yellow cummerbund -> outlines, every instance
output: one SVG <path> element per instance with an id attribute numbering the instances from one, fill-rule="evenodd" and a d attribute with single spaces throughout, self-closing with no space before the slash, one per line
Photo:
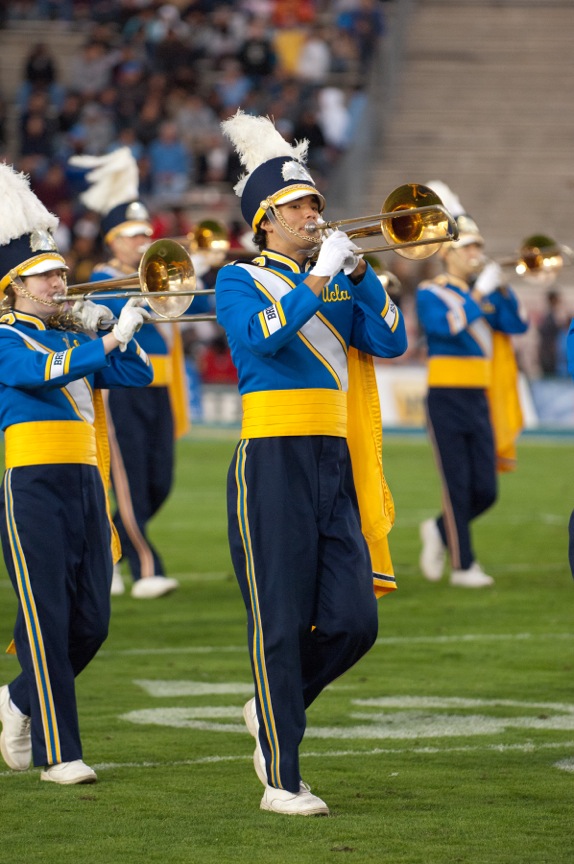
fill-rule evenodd
<path id="1" fill-rule="evenodd" d="M 488 388 L 491 383 L 491 362 L 490 358 L 472 357 L 450 357 L 441 356 L 428 358 L 428 386 L 435 387 Z"/>
<path id="2" fill-rule="evenodd" d="M 91 424 L 81 421 L 38 421 L 15 424 L 5 429 L 5 464 L 7 469 L 33 465 L 75 463 L 97 465 L 96 436 L 95 428 Z"/>
<path id="3" fill-rule="evenodd" d="M 242 396 L 243 417 L 241 435 L 243 439 L 263 437 L 309 435 L 327 435 L 347 438 L 347 393 L 342 391 L 325 389 L 306 389 L 253 392 Z"/>
<path id="4" fill-rule="evenodd" d="M 170 355 L 150 355 L 149 359 L 152 365 L 154 376 L 153 380 L 149 386 L 169 386 L 172 382 L 173 374 L 172 359 Z"/>

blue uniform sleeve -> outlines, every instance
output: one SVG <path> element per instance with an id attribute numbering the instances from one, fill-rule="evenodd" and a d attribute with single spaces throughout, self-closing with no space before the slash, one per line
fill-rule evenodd
<path id="1" fill-rule="evenodd" d="M 265 288 L 241 267 L 229 265 L 219 272 L 216 285 L 216 304 L 218 321 L 226 331 L 230 340 L 258 356 L 274 356 L 294 338 L 303 325 L 326 306 L 322 297 L 317 297 L 303 280 L 277 301 L 272 296 L 267 299 Z M 405 352 L 407 341 L 403 316 L 392 302 L 372 269 L 368 268 L 368 272 L 356 287 L 342 272 L 325 289 L 329 291 L 338 291 L 352 301 L 352 322 L 349 327 L 350 337 L 349 343 L 360 350 L 382 357 L 395 357 Z"/>
<path id="2" fill-rule="evenodd" d="M 483 302 L 483 306 L 485 317 L 492 328 L 508 334 L 520 334 L 527 331 L 529 324 L 527 313 L 524 307 L 513 290 L 509 286 L 502 289 L 498 289 L 487 296 Z"/>
<path id="3" fill-rule="evenodd" d="M 367 265 L 367 269 L 359 283 L 354 284 L 348 279 L 354 300 L 353 323 L 350 344 L 357 349 L 378 357 L 390 358 L 402 355 L 407 347 L 407 338 L 404 318 L 400 310 L 391 299 L 370 265 Z"/>
<path id="4" fill-rule="evenodd" d="M 74 340 L 80 344 L 66 350 L 45 352 L 30 349 L 16 332 L 4 331 L 0 340 L 0 382 L 8 386 L 26 389 L 55 389 L 109 367 L 109 386 L 145 386 L 154 379 L 147 357 L 132 339 L 124 358 L 119 359 L 114 356 L 121 353 L 118 349 L 106 355 L 100 338 L 81 342 L 79 337 Z M 113 380 L 124 383 L 111 384 Z M 119 367 L 122 362 L 126 363 L 125 367 Z"/>
<path id="5" fill-rule="evenodd" d="M 419 287 L 416 296 L 416 310 L 419 323 L 427 335 L 443 337 L 455 336 L 476 320 L 485 316 L 483 311 L 470 295 L 457 296 L 457 302 L 449 304 L 436 292 L 430 287 Z"/>

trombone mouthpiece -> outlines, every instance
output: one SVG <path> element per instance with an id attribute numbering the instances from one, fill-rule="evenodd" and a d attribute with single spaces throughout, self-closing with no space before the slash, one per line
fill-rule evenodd
<path id="1" fill-rule="evenodd" d="M 304 227 L 305 232 L 309 234 L 314 234 L 318 232 L 319 230 L 318 226 L 315 222 L 311 221 L 307 223 L 306 223 Z"/>

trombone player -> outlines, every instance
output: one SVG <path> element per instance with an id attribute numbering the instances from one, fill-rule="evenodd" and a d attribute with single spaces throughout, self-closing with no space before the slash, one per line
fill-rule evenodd
<path id="1" fill-rule="evenodd" d="M 189 424 L 188 402 L 181 337 L 178 326 L 172 323 L 157 323 L 143 327 L 138 338 L 152 363 L 155 378 L 150 386 L 119 394 L 110 391 L 106 404 L 111 448 L 111 477 L 116 503 L 114 522 L 121 540 L 123 560 L 128 562 L 132 578 L 131 596 L 138 599 L 158 598 L 177 589 L 179 581 L 167 576 L 161 554 L 149 538 L 148 524 L 169 496 L 173 484 L 175 449 L 175 440 L 187 431 Z M 138 196 L 138 165 L 127 146 L 101 157 L 84 156 L 72 157 L 70 165 L 84 174 L 87 187 L 79 196 L 85 206 L 101 216 L 101 230 L 110 255 L 108 261 L 95 267 L 90 280 L 95 282 L 134 275 L 153 232 L 148 211 Z M 102 298 L 101 302 L 117 317 L 128 300 Z M 122 594 L 125 589 L 120 572 L 115 568 L 111 594 Z"/>
<path id="2" fill-rule="evenodd" d="M 370 266 L 356 254 L 358 250 L 346 234 L 335 230 L 320 246 L 316 263 L 309 261 L 318 244 L 306 225 L 318 222 L 325 202 L 306 169 L 306 141 L 293 146 L 284 140 L 268 118 L 249 116 L 240 111 L 221 126 L 237 151 L 247 172 L 234 189 L 241 198 L 242 214 L 254 234 L 260 253 L 250 262 L 236 262 L 220 269 L 216 284 L 217 319 L 225 329 L 238 375 L 243 407 L 242 435 L 228 473 L 228 530 L 232 561 L 246 607 L 255 695 L 244 707 L 245 725 L 256 740 L 253 765 L 264 790 L 260 808 L 279 814 L 307 816 L 328 814 L 328 805 L 303 783 L 299 770 L 299 746 L 305 731 L 306 709 L 330 682 L 354 665 L 371 647 L 377 635 L 377 596 L 396 587 L 385 537 L 392 523 L 392 503 L 373 444 L 382 433 L 371 356 L 395 357 L 405 352 L 406 344 L 404 321 Z M 369 523 L 367 510 L 359 511 L 358 496 L 375 504 L 376 516 Z M 357 421 L 357 409 L 371 408 L 372 427 Z M 376 527 L 367 546 L 368 525 Z"/>
<path id="3" fill-rule="evenodd" d="M 0 495 L 0 531 L 6 567 L 19 601 L 11 653 L 16 653 L 22 671 L 0 689 L 0 753 L 13 771 L 26 771 L 32 764 L 42 767 L 41 780 L 63 785 L 94 783 L 97 773 L 83 761 L 74 679 L 87 667 L 105 640 L 109 628 L 112 563 L 120 554 L 107 507 L 107 438 L 101 388 L 143 387 L 153 379 L 148 358 L 133 337 L 149 313 L 127 304 L 113 329 L 94 338 L 85 331 L 98 325 L 90 304 L 77 315 L 63 312 L 55 297 L 65 292 L 67 265 L 52 236 L 59 222 L 33 194 L 27 177 L 3 162 L 0 166 L 0 420 L 5 442 L 5 473 Z"/>
<path id="4" fill-rule="evenodd" d="M 456 195 L 443 183 L 437 181 L 426 184 L 436 191 L 458 223 L 459 235 L 457 240 L 443 245 L 439 253 L 444 266 L 444 273 L 419 285 L 416 298 L 417 317 L 427 342 L 428 363 L 427 426 L 442 484 L 443 511 L 438 517 L 426 520 L 420 526 L 421 545 L 420 566 L 423 574 L 430 582 L 442 579 L 448 550 L 451 565 L 450 584 L 461 587 L 480 588 L 492 585 L 493 581 L 476 560 L 471 537 L 471 522 L 495 504 L 497 496 L 497 471 L 513 470 L 515 463 L 515 438 L 520 430 L 522 418 L 517 393 L 517 369 L 509 334 L 522 334 L 529 328 L 526 312 L 511 288 L 505 284 L 500 266 L 494 262 L 487 262 L 483 254 L 484 241 L 475 222 L 465 212 Z"/>

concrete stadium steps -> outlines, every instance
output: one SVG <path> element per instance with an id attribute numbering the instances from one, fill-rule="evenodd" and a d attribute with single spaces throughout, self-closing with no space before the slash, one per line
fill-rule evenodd
<path id="1" fill-rule="evenodd" d="M 527 234 L 543 232 L 574 246 L 572 223 L 574 112 L 574 61 L 572 51 L 574 32 L 574 5 L 547 1 L 543 4 L 517 3 L 443 2 L 436 0 L 414 3 L 406 31 L 406 42 L 401 66 L 393 79 L 392 105 L 379 106 L 386 114 L 382 159 L 372 160 L 364 212 L 376 212 L 391 189 L 403 182 L 423 182 L 438 178 L 448 183 L 480 224 L 492 255 L 510 255 Z"/>
<path id="2" fill-rule="evenodd" d="M 65 28 L 60 22 L 41 21 L 35 22 L 12 22 L 9 28 L 0 30 L 0 85 L 3 97 L 7 100 L 13 99 L 21 83 L 25 62 L 30 51 L 36 43 L 41 42 L 48 44 L 58 67 L 61 83 L 69 85 L 68 72 L 71 60 L 77 55 L 78 49 L 86 39 L 86 34 L 82 30 Z"/>
<path id="3" fill-rule="evenodd" d="M 26 22 L 12 22 L 9 28 L 0 30 L 0 93 L 6 103 L 7 115 L 7 159 L 12 160 L 16 151 L 18 115 L 15 101 L 22 82 L 24 68 L 29 52 L 36 43 L 44 42 L 48 45 L 57 65 L 59 83 L 68 86 L 70 65 L 87 36 L 82 30 L 65 28 L 60 22 L 43 21 L 39 22 Z"/>

